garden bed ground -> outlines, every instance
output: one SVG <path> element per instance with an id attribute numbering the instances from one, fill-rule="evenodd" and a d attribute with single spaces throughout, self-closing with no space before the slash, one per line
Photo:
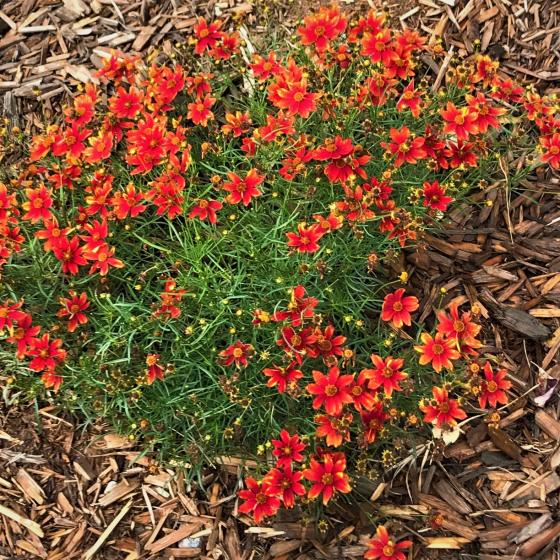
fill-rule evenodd
<path id="1" fill-rule="evenodd" d="M 560 346 L 560 243 L 559 176 L 535 176 L 514 193 L 509 191 L 506 168 L 503 180 L 474 195 L 471 204 L 452 213 L 453 226 L 438 238 L 427 238 L 394 268 L 408 271 L 411 287 L 421 301 L 420 320 L 428 319 L 444 298 L 478 305 L 484 320 L 484 350 L 500 355 L 511 375 L 518 398 L 509 407 L 498 428 L 489 429 L 485 417 L 471 422 L 466 435 L 444 450 L 430 450 L 405 464 L 393 477 L 371 482 L 371 507 L 379 509 L 431 548 L 414 549 L 411 558 L 511 559 L 520 557 L 552 560 L 560 556 L 558 515 L 560 412 L 555 385 L 560 376 L 558 353 Z M 146 457 L 130 463 L 139 454 L 133 443 L 107 432 L 102 422 L 83 432 L 52 408 L 5 407 L 0 414 L 0 558 L 165 558 L 296 559 L 361 557 L 365 549 L 360 514 L 341 508 L 331 510 L 324 533 L 286 514 L 268 528 L 255 528 L 247 517 L 232 516 L 240 467 L 233 457 L 220 471 L 208 471 L 203 490 L 190 488 L 172 470 L 159 467 Z M 194 23 L 191 3 L 100 0 L 87 3 L 76 0 L 15 0 L 0 7 L 0 87 L 5 115 L 22 129 L 40 126 L 44 113 L 52 113 L 71 85 L 86 81 L 100 57 L 96 50 L 113 47 L 144 52 L 156 47 L 169 56 Z M 552 0 L 533 4 L 501 0 L 464 2 L 413 0 L 385 7 L 406 26 L 418 26 L 430 34 L 443 37 L 448 48 L 468 55 L 480 38 L 482 49 L 502 60 L 503 67 L 522 81 L 531 81 L 541 93 L 560 93 L 560 6 Z M 296 4 L 280 2 L 236 3 L 206 3 L 200 14 L 243 18 L 251 33 L 264 33 L 268 19 L 293 28 L 302 12 Z M 552 388 L 548 402 L 533 400 Z M 349 9 L 361 9 L 366 3 L 349 3 Z"/>

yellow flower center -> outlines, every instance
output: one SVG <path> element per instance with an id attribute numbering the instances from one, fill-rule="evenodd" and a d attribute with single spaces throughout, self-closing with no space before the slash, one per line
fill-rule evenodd
<path id="1" fill-rule="evenodd" d="M 330 397 L 331 397 L 335 396 L 338 392 L 338 390 L 336 386 L 332 384 L 330 384 L 325 387 L 325 394 Z"/>

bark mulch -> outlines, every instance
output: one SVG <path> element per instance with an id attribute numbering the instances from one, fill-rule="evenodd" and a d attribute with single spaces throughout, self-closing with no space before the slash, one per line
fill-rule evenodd
<path id="1" fill-rule="evenodd" d="M 511 403 L 498 417 L 477 417 L 464 427 L 464 434 L 448 447 L 430 442 L 378 480 L 359 480 L 360 491 L 370 498 L 361 511 L 342 505 L 329 512 L 323 526 L 289 513 L 267 527 L 254 527 L 250 519 L 235 512 L 235 490 L 243 471 L 237 458 L 224 458 L 222 467 L 204 472 L 200 484 L 189 485 L 180 468 L 159 465 L 131 442 L 108 431 L 101 422 L 83 431 L 53 408 L 16 407 L 10 387 L 4 388 L 0 412 L 0 559 L 178 558 L 306 560 L 360 558 L 365 550 L 368 510 L 388 516 L 394 531 L 408 531 L 423 548 L 414 547 L 410 558 L 503 560 L 524 558 L 559 559 L 560 403 L 558 397 L 560 333 L 560 175 L 538 173 L 513 190 L 508 182 L 508 167 L 522 163 L 509 161 L 504 166 L 504 179 L 489 185 L 452 213 L 447 230 L 436 237 L 427 235 L 395 265 L 395 271 L 408 270 L 411 286 L 421 300 L 420 320 L 431 323 L 434 311 L 452 300 L 478 307 L 484 326 L 485 351 L 497 355 L 514 383 Z M 175 44 L 185 42 L 194 21 L 193 3 L 179 0 L 9 0 L 0 5 L 0 112 L 15 125 L 28 129 L 39 126 L 77 86 L 91 80 L 96 67 L 113 47 L 132 52 L 174 52 Z M 352 10 L 386 7 L 397 25 L 416 27 L 444 41 L 449 54 L 468 55 L 478 49 L 499 59 L 505 72 L 544 93 L 560 93 L 560 3 L 555 0 L 408 0 L 382 3 L 370 0 L 345 3 Z M 199 3 L 196 14 L 243 20 L 255 33 L 263 33 L 272 20 L 291 30 L 310 5 L 304 1 L 228 1 Z"/>

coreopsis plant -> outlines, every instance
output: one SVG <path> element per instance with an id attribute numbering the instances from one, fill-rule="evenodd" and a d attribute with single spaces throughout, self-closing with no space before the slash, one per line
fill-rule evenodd
<path id="1" fill-rule="evenodd" d="M 239 510 L 261 522 L 281 508 L 307 502 L 326 504 L 352 491 L 354 472 L 367 473 L 383 459 L 387 465 L 398 455 L 397 439 L 412 444 L 420 434 L 421 419 L 438 430 L 456 429 L 469 413 L 507 404 L 508 376 L 480 356 L 480 327 L 473 312 L 453 305 L 437 313 L 435 325 L 416 325 L 419 300 L 403 285 L 388 286 L 398 253 L 444 221 L 454 202 L 502 172 L 496 160 L 523 156 L 532 165 L 560 166 L 560 120 L 556 102 L 516 85 L 482 54 L 450 66 L 443 88 L 434 91 L 435 76 L 423 60 L 441 64 L 444 49 L 412 30 L 393 31 L 383 15 L 371 12 L 351 22 L 336 5 L 307 17 L 297 32 L 298 41 L 255 50 L 224 22 L 198 21 L 182 64 L 149 62 L 114 52 L 98 73 L 100 85 L 88 84 L 65 111 L 30 142 L 28 163 L 18 176 L 0 185 L 2 353 L 22 365 L 11 381 L 33 393 L 49 390 L 54 401 L 74 406 L 90 418 L 101 416 L 166 455 L 185 458 L 194 466 L 234 453 L 259 457 L 261 468 L 244 482 Z M 393 542 L 381 528 L 368 553 L 368 558 L 401 558 L 405 544 Z M 528 162 L 509 177 L 512 183 L 531 169 Z"/>

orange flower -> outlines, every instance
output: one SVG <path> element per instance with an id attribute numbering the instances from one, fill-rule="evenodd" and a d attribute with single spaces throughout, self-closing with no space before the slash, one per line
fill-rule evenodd
<path id="1" fill-rule="evenodd" d="M 256 53 L 253 57 L 253 62 L 250 66 L 256 78 L 261 82 L 276 74 L 279 70 L 280 66 L 277 60 L 276 52 L 270 51 L 265 59 Z"/>
<path id="2" fill-rule="evenodd" d="M 427 423 L 433 423 L 439 428 L 446 426 L 454 426 L 457 420 L 464 420 L 467 416 L 465 411 L 460 408 L 457 400 L 449 398 L 448 392 L 445 388 L 433 387 L 432 391 L 434 399 L 430 404 L 421 404 L 419 408 L 425 414 L 424 421 Z"/>
<path id="3" fill-rule="evenodd" d="M 124 192 L 119 191 L 115 193 L 111 200 L 111 203 L 114 207 L 114 214 L 117 219 L 123 220 L 129 215 L 133 219 L 146 210 L 146 206 L 142 205 L 143 197 L 144 199 L 142 192 L 137 192 L 133 183 L 128 183 Z"/>
<path id="4" fill-rule="evenodd" d="M 370 58 L 372 62 L 380 62 L 383 66 L 387 66 L 398 56 L 395 50 L 395 46 L 391 34 L 391 30 L 385 28 L 380 30 L 376 33 L 365 33 L 361 43 L 362 45 L 361 54 Z"/>
<path id="5" fill-rule="evenodd" d="M 475 116 L 474 124 L 479 133 L 486 133 L 489 128 L 500 128 L 499 117 L 507 112 L 505 108 L 492 105 L 490 100 L 482 93 L 477 93 L 477 96 L 467 95 L 465 97 L 469 107 Z"/>
<path id="6" fill-rule="evenodd" d="M 281 91 L 280 96 L 280 100 L 276 104 L 280 109 L 284 109 L 288 115 L 297 115 L 303 118 L 307 118 L 316 108 L 316 99 L 318 98 L 318 94 L 312 93 L 307 91 L 307 85 L 302 81 L 301 83 L 291 84 L 289 88 Z"/>
<path id="7" fill-rule="evenodd" d="M 225 118 L 227 124 L 222 125 L 221 129 L 224 134 L 231 134 L 235 137 L 239 137 L 247 131 L 251 122 L 251 120 L 248 112 L 242 113 L 237 110 L 235 114 L 231 113 L 226 113 Z"/>
<path id="8" fill-rule="evenodd" d="M 34 371 L 54 370 L 55 367 L 66 359 L 67 353 L 62 347 L 63 343 L 62 339 L 58 339 L 50 340 L 50 333 L 45 333 L 39 338 L 32 339 L 29 348 L 27 352 L 27 356 L 33 358 L 28 367 Z"/>
<path id="9" fill-rule="evenodd" d="M 405 288 L 399 288 L 394 292 L 385 296 L 382 308 L 381 319 L 384 321 L 391 322 L 395 328 L 400 328 L 404 325 L 411 326 L 411 313 L 417 310 L 419 306 L 418 299 L 414 296 L 407 296 L 403 297 L 405 292 Z"/>
<path id="10" fill-rule="evenodd" d="M 424 345 L 414 345 L 415 350 L 421 354 L 419 361 L 421 365 L 431 364 L 435 371 L 439 373 L 444 368 L 449 370 L 453 370 L 453 365 L 452 360 L 456 360 L 460 358 L 460 352 L 454 346 L 454 340 L 445 338 L 441 333 L 437 333 L 433 339 L 429 333 L 421 333 L 421 340 Z"/>
<path id="11" fill-rule="evenodd" d="M 479 403 L 481 408 L 485 409 L 488 403 L 492 408 L 496 408 L 498 403 L 504 405 L 508 403 L 508 397 L 506 393 L 511 387 L 511 382 L 505 379 L 507 372 L 505 369 L 501 369 L 494 373 L 491 364 L 487 361 L 484 366 L 484 379 L 481 384 L 481 392 L 479 396 Z"/>

